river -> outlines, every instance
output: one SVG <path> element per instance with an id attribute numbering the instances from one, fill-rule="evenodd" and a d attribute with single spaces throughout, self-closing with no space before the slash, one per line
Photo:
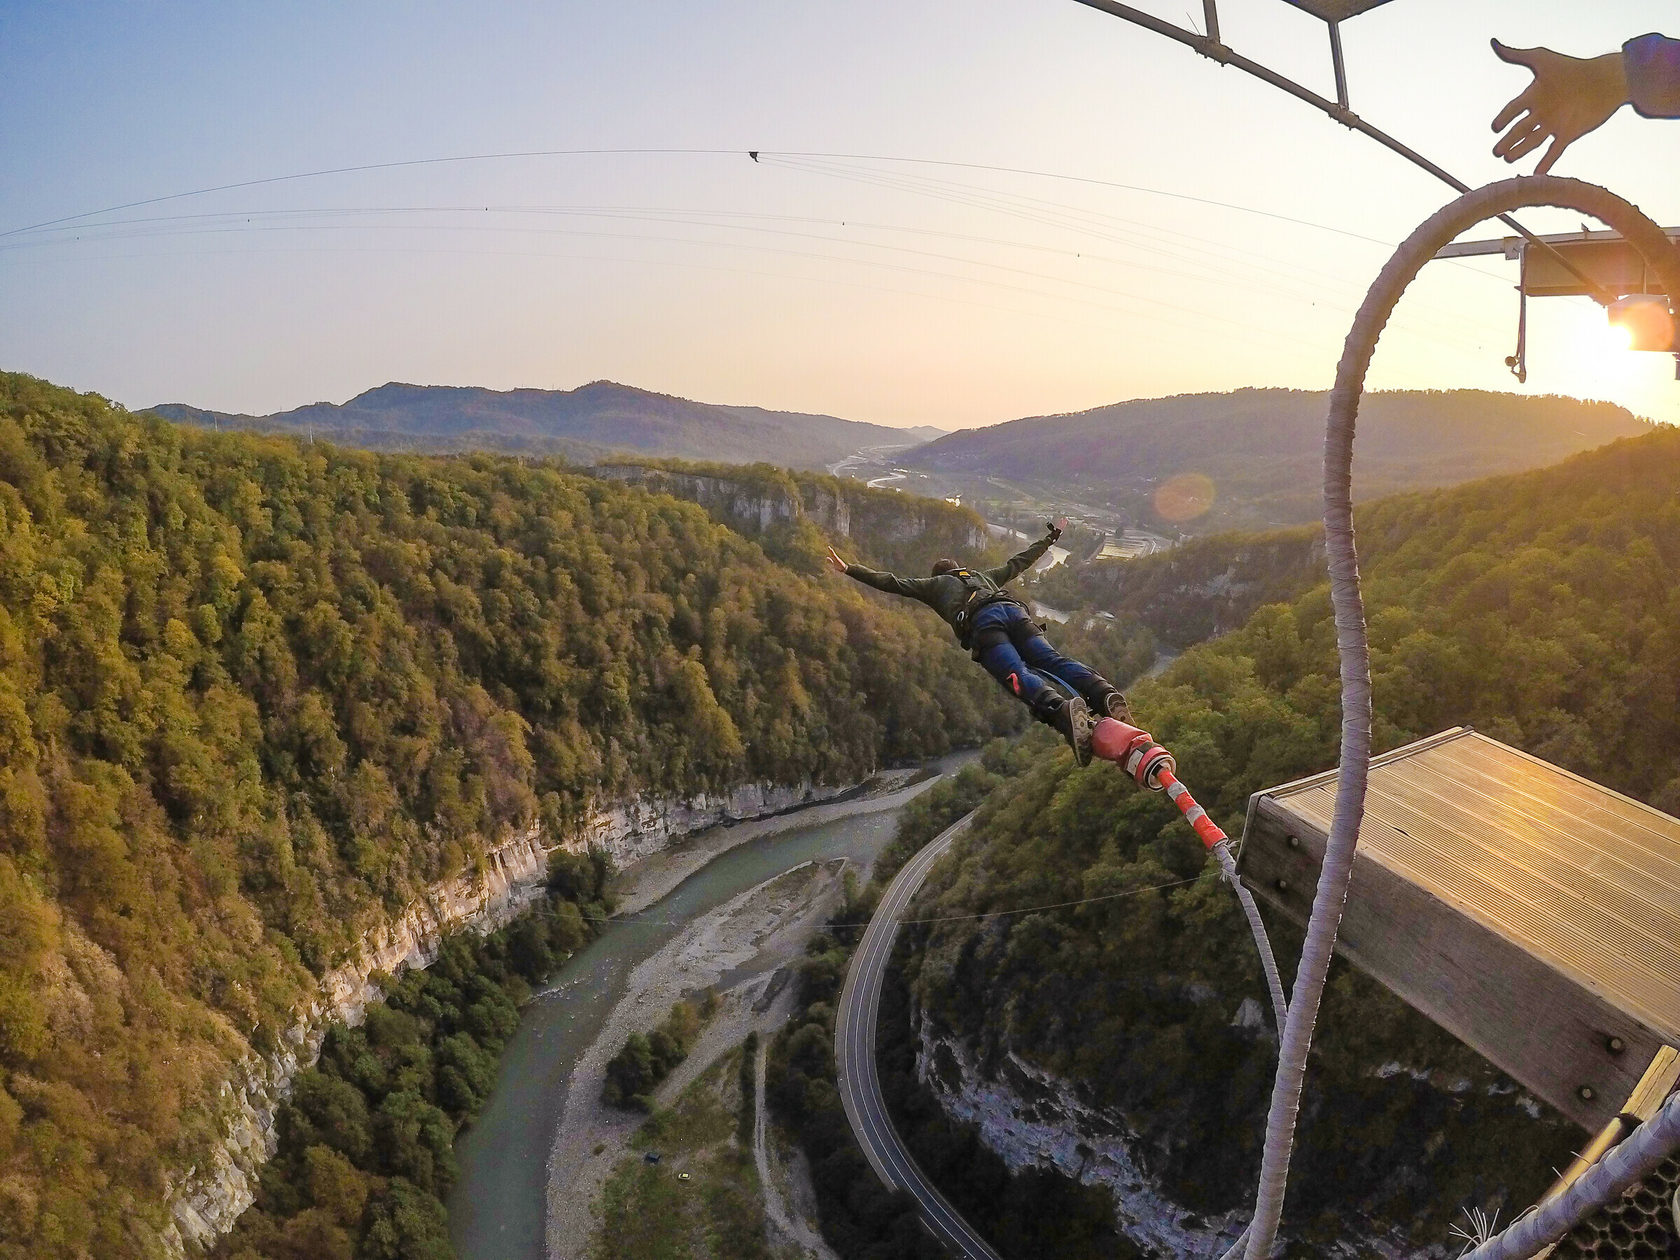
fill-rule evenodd
<path id="1" fill-rule="evenodd" d="M 787 829 L 748 841 L 719 855 L 637 918 L 614 922 L 562 967 L 527 1005 L 503 1056 L 495 1089 L 476 1121 L 458 1137 L 455 1148 L 461 1175 L 448 1201 L 450 1233 L 460 1260 L 543 1260 L 549 1155 L 564 1106 L 572 1064 L 593 1044 L 635 967 L 671 940 L 687 922 L 777 874 L 810 860 L 845 857 L 867 866 L 893 834 L 904 801 L 895 793 L 891 802 L 857 801 L 858 813 L 801 826 L 797 814 L 789 816 Z M 939 769 L 952 770 L 976 755 L 967 751 L 940 760 Z"/>

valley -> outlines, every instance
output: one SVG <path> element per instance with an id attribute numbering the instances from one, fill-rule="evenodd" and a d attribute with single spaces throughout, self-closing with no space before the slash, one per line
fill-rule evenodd
<path id="1" fill-rule="evenodd" d="M 141 681 L 127 683 L 113 656 L 22 654 L 11 666 L 36 769 L 8 781 L 14 830 L 39 783 L 53 825 L 14 831 L 0 889 L 36 928 L 16 975 L 64 967 L 84 992 L 121 992 L 145 957 L 178 968 L 167 1000 L 224 1021 L 196 1044 L 191 1132 L 98 1155 L 100 1174 L 137 1188 L 154 1168 L 193 1167 L 224 1138 L 210 1118 L 215 1084 L 294 1025 L 319 973 L 347 963 L 356 944 L 514 827 L 583 916 L 553 937 L 570 956 L 510 1023 L 521 982 L 507 977 L 497 1015 L 441 1016 L 440 1047 L 460 1018 L 484 1038 L 468 1085 L 442 1075 L 466 1050 L 433 1050 L 413 1088 L 391 1085 L 405 1042 L 373 1043 L 384 1066 L 359 1080 L 378 1140 L 342 1178 L 351 1199 L 283 1181 L 329 1159 L 287 1147 L 252 1181 L 256 1213 L 221 1245 L 228 1257 L 359 1256 L 392 1229 L 450 1238 L 463 1257 L 609 1255 L 635 1195 L 676 1192 L 625 1163 L 660 1130 L 598 1103 L 605 1061 L 679 999 L 716 993 L 691 1055 L 650 1097 L 656 1117 L 744 1112 L 742 1038 L 817 1047 L 834 1034 L 824 975 L 874 893 L 857 882 L 879 852 L 892 871 L 953 791 L 978 813 L 973 836 L 938 866 L 884 984 L 891 1106 L 933 1167 L 1067 1197 L 1065 1254 L 1117 1257 L 1216 1242 L 1237 1209 L 1222 1188 L 1247 1178 L 1268 1044 L 1241 1015 L 1253 978 L 1207 951 L 1240 953 L 1175 820 L 1097 767 L 1079 772 L 1042 734 L 943 784 L 881 769 L 1019 728 L 1020 716 L 921 613 L 815 576 L 826 541 L 913 572 L 943 553 L 1001 558 L 1056 500 L 1022 499 L 990 521 L 960 503 L 881 486 L 860 446 L 843 474 L 623 458 L 590 475 L 510 457 L 374 456 L 323 444 L 179 429 L 13 376 L 5 424 L 15 575 L 5 615 L 82 644 L 101 626 Z M 1660 591 L 1670 589 L 1673 436 L 1657 430 L 1518 476 L 1361 505 L 1384 742 L 1464 719 L 1662 806 L 1677 799 L 1664 734 L 1624 719 L 1604 688 L 1668 695 Z M 1024 585 L 1060 643 L 1131 685 L 1133 704 L 1231 826 L 1254 785 L 1323 767 L 1334 726 L 1321 665 L 1328 639 L 1314 530 L 1179 538 L 1131 525 L 1118 538 L 1132 558 L 1082 558 L 1110 541 L 1088 521 Z M 1360 1117 L 1362 1149 L 1387 1152 L 1409 1170 L 1403 1187 L 1379 1185 L 1380 1162 L 1335 1163 L 1326 1110 L 1310 1113 L 1301 1157 L 1316 1179 L 1285 1231 L 1304 1246 L 1331 1242 L 1318 1205 L 1351 1203 L 1364 1240 L 1437 1233 L 1469 1197 L 1491 1141 L 1546 1153 L 1568 1130 L 1464 1051 L 1350 973 L 1334 986 L 1330 1015 L 1362 1033 L 1323 1051 L 1323 1107 Z M 835 1223 L 835 1168 L 810 1147 L 811 1186 L 779 1164 L 776 1202 L 755 1154 L 740 1142 L 691 1148 L 718 1200 L 777 1219 L 785 1247 L 821 1227 L 842 1260 L 899 1226 Z M 42 1030 L 10 1060 L 23 1136 L 75 1121 L 63 1099 L 109 1095 L 100 1058 L 53 1057 L 80 1001 L 7 989 L 6 1028 Z M 86 855 L 85 789 L 125 781 L 118 814 L 180 840 Z M 1013 917 L 980 932 L 987 907 L 1077 900 L 1086 889 L 1173 886 L 1094 913 Z M 183 889 L 138 932 L 108 909 L 131 869 Z M 405 1106 L 461 1138 L 421 1171 L 385 1125 Z M 9 1177 L 59 1193 L 53 1213 L 19 1217 L 37 1232 L 77 1205 L 76 1182 L 29 1172 L 32 1145 L 13 1141 Z M 266 1135 L 314 1132 L 323 1084 L 291 1103 L 277 1081 Z M 995 1211 L 963 1199 L 1013 1255 L 1041 1244 L 1004 1194 Z M 364 1033 L 310 1027 L 328 1062 L 299 1080 L 365 1071 L 345 1048 Z M 187 708 L 167 721 L 93 699 L 123 685 Z M 787 1109 L 789 1069 L 773 1052 L 768 1096 L 790 1131 L 828 1123 Z M 161 939 L 221 960 L 219 985 L 149 946 Z M 171 1219 L 132 1188 L 110 1200 L 168 1238 Z M 1541 1174 L 1525 1161 L 1479 1201 L 1516 1202 Z M 85 1196 L 76 1239 L 114 1238 L 115 1219 Z M 260 922 L 290 946 L 236 947 L 236 923 Z M 1188 1069 L 1167 1047 L 1190 1038 L 1223 1074 Z M 447 978 L 402 980 L 394 991 L 410 1011 Z M 227 1015 L 254 1001 L 258 1032 L 230 1037 Z M 802 813 L 700 829 L 798 802 Z M 1416 1148 L 1374 1136 L 1394 1124 L 1422 1136 Z M 1526 594 L 1539 581 L 1554 593 L 1546 617 Z M 73 696 L 83 717 L 66 719 L 47 695 Z M 268 847 L 229 847 L 254 824 Z M 226 1229 L 194 1206 L 195 1230 Z M 71 760 L 40 760 L 49 737 Z"/>
<path id="2" fill-rule="evenodd" d="M 463 1175 L 450 1201 L 451 1235 L 462 1260 L 493 1260 L 508 1256 L 586 1256 L 596 1197 L 639 1117 L 600 1107 L 600 1066 L 633 1027 L 651 1027 L 677 997 L 715 987 L 727 1008 L 660 1097 L 673 1098 L 718 1055 L 735 1047 L 755 1023 L 768 1035 L 786 1015 L 776 996 L 784 991 L 815 914 L 820 924 L 839 873 L 828 872 L 779 910 L 752 893 L 795 871 L 823 871 L 840 860 L 863 872 L 894 830 L 898 811 L 938 779 L 895 788 L 891 776 L 860 798 L 704 832 L 627 867 L 613 883 L 620 910 L 594 941 L 567 963 L 533 999 L 509 1043 L 490 1103 L 458 1143 Z M 947 771 L 969 760 L 961 754 L 940 764 Z"/>

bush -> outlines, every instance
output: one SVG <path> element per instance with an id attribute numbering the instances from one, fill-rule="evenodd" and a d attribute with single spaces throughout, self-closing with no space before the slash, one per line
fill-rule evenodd
<path id="1" fill-rule="evenodd" d="M 702 1007 L 688 1001 L 678 1001 L 665 1019 L 651 1034 L 631 1033 L 626 1043 L 607 1065 L 602 1097 L 609 1105 L 644 1111 L 650 1110 L 650 1098 L 653 1091 L 688 1054 L 702 1025 Z M 703 1008 L 708 1015 L 715 1010 L 715 997 L 709 993 Z"/>

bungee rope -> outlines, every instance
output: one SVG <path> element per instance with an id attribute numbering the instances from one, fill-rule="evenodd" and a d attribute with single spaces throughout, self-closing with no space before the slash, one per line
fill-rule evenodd
<path id="1" fill-rule="evenodd" d="M 1372 714 L 1370 660 L 1353 527 L 1351 475 L 1355 421 L 1366 375 L 1380 334 L 1398 300 L 1425 264 L 1461 233 L 1488 218 L 1527 208 L 1554 207 L 1589 215 L 1618 230 L 1662 279 L 1669 295 L 1680 295 L 1680 255 L 1658 225 L 1631 204 L 1597 185 L 1554 176 L 1530 176 L 1503 181 L 1463 194 L 1423 223 L 1397 249 L 1371 287 L 1349 330 L 1330 399 L 1324 457 L 1324 528 L 1341 672 L 1342 734 L 1335 810 L 1280 1046 L 1279 1064 L 1269 1111 L 1255 1211 L 1244 1254 L 1247 1260 L 1268 1258 L 1276 1239 L 1306 1067 L 1328 967 L 1338 932 L 1363 813 L 1370 759 Z M 1476 1249 L 1473 1260 L 1521 1260 L 1568 1231 L 1616 1190 L 1612 1168 L 1653 1166 L 1680 1136 L 1680 1105 L 1673 1100 L 1624 1142 L 1614 1155 L 1551 1202 Z"/>
<path id="2" fill-rule="evenodd" d="M 1287 1004 L 1274 954 L 1253 896 L 1240 880 L 1227 837 L 1176 776 L 1176 760 L 1147 733 L 1110 717 L 1098 722 L 1091 735 L 1092 756 L 1118 763 L 1140 786 L 1152 791 L 1165 791 L 1218 862 L 1224 879 L 1230 884 L 1249 923 L 1267 982 L 1277 1027 L 1281 1031 L 1287 1019 Z"/>

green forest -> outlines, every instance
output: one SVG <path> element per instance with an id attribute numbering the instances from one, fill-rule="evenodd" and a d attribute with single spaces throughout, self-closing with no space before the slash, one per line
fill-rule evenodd
<path id="1" fill-rule="evenodd" d="M 666 1018 L 649 1033 L 633 1032 L 607 1065 L 602 1099 L 610 1105 L 647 1112 L 652 1112 L 651 1093 L 687 1056 L 715 1005 L 715 995 L 708 993 L 703 1002 L 680 1000 L 673 1005 Z"/>
<path id="2" fill-rule="evenodd" d="M 454 1260 L 444 1200 L 456 1177 L 453 1138 L 486 1101 L 496 1078 L 497 1062 L 531 988 L 590 936 L 582 906 L 598 914 L 605 889 L 598 883 L 572 901 L 558 895 L 564 881 L 552 880 L 554 899 L 486 938 L 463 932 L 445 941 L 434 964 L 393 981 L 356 1028 L 337 1023 L 327 1030 L 317 1064 L 301 1073 L 277 1115 L 278 1152 L 262 1169 L 257 1201 L 213 1250 L 214 1260 Z"/>
<path id="3" fill-rule="evenodd" d="M 745 782 L 848 782 L 889 761 L 924 757 L 1017 726 L 1014 706 L 923 618 L 849 584 L 795 571 L 688 502 L 515 457 L 382 455 L 293 440 L 185 429 L 23 375 L 0 380 L 0 1258 L 152 1255 L 170 1180 L 218 1137 L 217 1094 L 238 1061 L 273 1048 L 324 970 L 347 959 L 362 934 L 439 878 L 473 870 L 491 843 L 534 822 L 560 837 L 595 805 L 637 793 L 682 794 Z M 848 545 L 873 559 L 866 537 Z"/>
<path id="4" fill-rule="evenodd" d="M 921 1009 L 993 1062 L 1010 1049 L 1124 1112 L 1141 1135 L 1148 1163 L 1177 1201 L 1201 1213 L 1241 1208 L 1254 1182 L 1276 1047 L 1266 1032 L 1231 1026 L 1238 1005 L 1265 992 L 1240 913 L 1176 809 L 1100 762 L 1082 771 L 1053 750 L 990 793 L 973 832 L 932 875 L 917 913 L 930 917 L 1139 891 L 1135 895 L 1057 911 L 923 926 L 906 973 Z M 1680 431 L 1660 430 L 1533 473 L 1369 505 L 1356 517 L 1371 632 L 1378 750 L 1463 723 L 1669 811 L 1680 810 L 1680 508 Z M 1521 1211 L 1569 1158 L 1581 1135 L 1550 1111 L 1535 1119 L 1519 1091 L 1471 1052 L 1339 962 L 1326 997 L 1285 1220 L 1295 1255 L 1309 1256 L 1353 1228 L 1398 1229 L 1421 1242 L 1442 1240 L 1460 1207 Z M 1229 833 L 1239 835 L 1250 792 L 1335 764 L 1340 714 L 1333 624 L 1325 585 L 1258 609 L 1239 631 L 1189 650 L 1164 674 L 1133 689 L 1136 719 L 1177 754 L 1181 776 Z M 1299 937 L 1277 925 L 1280 959 L 1293 960 Z"/>
<path id="5" fill-rule="evenodd" d="M 347 960 L 364 934 L 437 880 L 476 870 L 490 844 L 533 823 L 562 837 L 596 806 L 639 793 L 683 794 L 747 782 L 836 783 L 1020 727 L 1020 712 L 956 647 L 932 614 L 820 574 L 827 478 L 736 471 L 797 498 L 799 513 L 748 538 L 717 506 L 518 457 L 382 455 L 293 440 L 185 429 L 16 374 L 0 381 L 0 1258 L 156 1255 L 170 1182 L 219 1136 L 218 1092 L 241 1061 L 276 1048 L 324 971 Z M 917 928 L 894 1009 L 924 1011 L 994 1060 L 1006 1048 L 1077 1080 L 1134 1119 L 1170 1192 L 1200 1212 L 1234 1208 L 1252 1180 L 1274 1049 L 1230 1014 L 1261 989 L 1241 922 L 1177 813 L 1101 764 L 1081 771 L 1042 733 L 907 812 L 905 837 L 881 862 L 889 872 L 940 819 L 986 799 L 978 829 L 930 883 L 933 902 L 957 914 L 1187 882 L 1093 907 Z M 1671 811 L 1680 808 L 1674 748 L 1680 722 L 1680 434 L 1660 430 L 1534 473 L 1362 506 L 1358 519 L 1372 634 L 1380 748 L 1462 722 Z M 456 948 L 444 971 L 403 979 L 366 1029 L 337 1031 L 284 1121 L 288 1145 L 235 1244 L 257 1254 L 372 1253 L 406 1229 L 434 1237 L 453 1130 L 470 1113 L 533 962 L 575 946 L 556 913 L 532 928 L 545 942 Z M 1234 834 L 1250 791 L 1333 763 L 1338 714 L 1328 594 L 1301 564 L 1313 541 L 1213 540 L 1175 575 L 1162 561 L 1074 582 L 1081 603 L 1121 609 L 1119 623 L 1057 632 L 1058 643 L 1121 681 L 1173 644 L 1254 612 L 1132 693 L 1137 719 L 1171 747 L 1196 794 Z M 1288 1225 L 1302 1248 L 1345 1228 L 1349 1212 L 1435 1238 L 1460 1204 L 1521 1206 L 1577 1138 L 1557 1117 L 1532 1118 L 1503 1078 L 1355 974 L 1334 972 Z M 817 1067 L 845 941 L 820 939 L 807 969 L 804 1013 L 778 1050 L 779 1108 L 811 1133 L 840 1137 Z M 964 537 L 967 515 L 887 494 L 853 498 L 849 555 L 914 572 Z M 926 1156 L 992 1187 L 998 1227 L 1029 1251 L 1046 1240 L 1008 1214 L 1051 1191 L 1009 1189 L 980 1148 L 923 1114 Z M 836 1145 L 818 1191 L 891 1232 L 904 1206 L 869 1199 Z M 582 859 L 556 867 L 554 895 L 580 903 L 599 893 L 602 868 Z M 910 1114 L 905 1042 L 888 1068 Z M 1095 1219 L 1076 1195 L 1063 1214 L 1069 1230 Z M 1093 1232 L 1091 1254 L 1124 1254 Z"/>
<path id="6" fill-rule="evenodd" d="M 1098 559 L 1082 565 L 1062 565 L 1034 577 L 1032 595 L 1057 608 L 1104 610 L 1144 625 L 1165 645 L 1180 649 L 1241 627 L 1262 605 L 1292 600 L 1321 581 L 1325 570 L 1321 526 L 1315 525 L 1255 534 L 1226 533 L 1188 539 L 1166 551 L 1134 559 Z"/>

